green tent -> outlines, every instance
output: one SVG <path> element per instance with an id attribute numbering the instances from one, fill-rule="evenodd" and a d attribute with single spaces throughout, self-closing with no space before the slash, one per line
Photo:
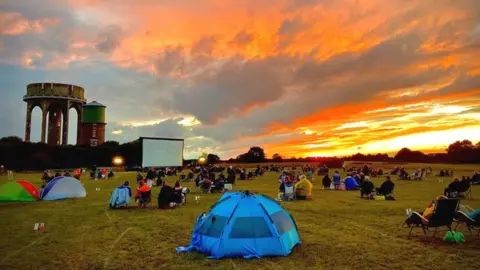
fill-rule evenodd
<path id="1" fill-rule="evenodd" d="M 39 199 L 39 191 L 34 185 L 29 182 L 23 181 L 15 181 L 13 182 L 9 182 L 0 186 L 0 202 L 6 202 L 19 201 L 28 202 L 35 201 Z"/>

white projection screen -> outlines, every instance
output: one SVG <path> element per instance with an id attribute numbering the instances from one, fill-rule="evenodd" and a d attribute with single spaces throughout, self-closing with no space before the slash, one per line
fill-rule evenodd
<path id="1" fill-rule="evenodd" d="M 140 138 L 142 145 L 142 168 L 153 167 L 178 167 L 183 165 L 183 161 L 184 139 L 158 138 L 154 138 L 142 137 Z"/>

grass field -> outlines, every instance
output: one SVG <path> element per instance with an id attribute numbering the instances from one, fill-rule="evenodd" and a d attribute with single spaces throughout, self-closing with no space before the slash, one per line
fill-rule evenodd
<path id="1" fill-rule="evenodd" d="M 199 195 L 191 183 L 187 184 L 193 191 L 187 204 L 174 210 L 160 210 L 155 208 L 156 198 L 148 209 L 108 210 L 108 204 L 111 190 L 127 180 L 134 184 L 135 173 L 118 173 L 114 179 L 103 181 L 84 180 L 88 198 L 49 202 L 0 204 L 0 269 L 198 269 L 214 267 L 224 269 L 376 269 L 480 269 L 480 237 L 470 235 L 463 226 L 459 230 L 465 234 L 466 244 L 447 244 L 442 241 L 443 232 L 434 238 L 424 236 L 419 229 L 411 239 L 407 238 L 408 230 L 399 228 L 405 219 L 405 208 L 423 211 L 429 201 L 442 193 L 444 186 L 451 180 L 447 178 L 441 184 L 434 175 L 422 182 L 406 181 L 396 181 L 396 201 L 374 201 L 360 200 L 358 192 L 322 191 L 319 178 L 314 181 L 313 200 L 281 203 L 295 218 L 298 225 L 302 244 L 296 247 L 290 256 L 277 258 L 263 258 L 259 260 L 230 259 L 220 260 L 211 260 L 199 253 L 177 254 L 175 248 L 181 245 L 188 245 L 196 217 L 203 211 L 207 211 L 220 195 L 216 194 L 201 195 L 199 203 L 194 203 L 193 196 Z M 269 173 L 253 181 L 237 181 L 236 189 L 246 189 L 274 196 L 278 187 L 276 173 Z M 480 208 L 480 186 L 473 189 L 473 199 L 462 202 L 475 208 Z M 15 178 L 40 183 L 38 174 L 17 174 Z M 32 231 L 35 222 L 45 222 L 45 230 L 40 232 Z M 459 171 L 457 175 L 471 175 L 472 168 Z M 378 186 L 383 179 L 378 178 L 373 180 Z M 1 177 L 0 183 L 7 182 L 6 177 Z M 154 194 L 158 194 L 158 188 L 154 188 Z M 168 180 L 171 184 L 174 178 Z"/>

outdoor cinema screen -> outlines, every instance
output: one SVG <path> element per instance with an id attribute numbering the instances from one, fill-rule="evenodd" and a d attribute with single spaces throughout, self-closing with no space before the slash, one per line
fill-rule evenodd
<path id="1" fill-rule="evenodd" d="M 142 147 L 142 167 L 175 167 L 183 165 L 183 159 L 184 139 L 153 138 L 149 138 L 141 137 Z"/>

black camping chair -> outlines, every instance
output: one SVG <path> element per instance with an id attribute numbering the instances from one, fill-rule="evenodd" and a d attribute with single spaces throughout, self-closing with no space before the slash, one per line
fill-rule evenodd
<path id="1" fill-rule="evenodd" d="M 141 192 L 139 198 L 139 202 L 138 204 L 140 208 L 146 208 L 150 202 L 151 200 L 151 190 L 145 192 Z"/>
<path id="2" fill-rule="evenodd" d="M 470 181 L 466 180 L 461 182 L 461 185 L 459 185 L 458 192 L 459 196 L 464 198 L 467 199 L 468 199 L 469 196 L 471 200 L 472 198 L 473 200 L 472 193 L 472 186 Z"/>
<path id="3" fill-rule="evenodd" d="M 459 224 L 464 224 L 467 228 L 470 233 L 473 234 L 472 230 L 478 230 L 478 235 L 480 235 L 480 215 L 477 215 L 475 219 L 473 219 L 465 213 L 460 211 L 457 211 L 457 215 L 456 218 L 457 224 L 455 228 L 455 230 L 456 230 Z"/>
<path id="4" fill-rule="evenodd" d="M 165 209 L 170 207 L 170 202 L 174 201 L 173 200 L 173 196 L 174 190 L 172 187 L 168 186 L 163 186 L 160 191 L 158 197 L 158 207 L 162 209 Z"/>
<path id="5" fill-rule="evenodd" d="M 174 189 L 173 192 L 172 197 L 172 201 L 176 203 L 177 204 L 182 204 L 183 202 L 182 198 L 183 196 L 182 190 L 180 189 Z"/>
<path id="6" fill-rule="evenodd" d="M 410 237 L 412 232 L 413 228 L 418 227 L 422 228 L 425 235 L 426 235 L 430 228 L 435 228 L 433 238 L 437 232 L 439 227 L 447 227 L 451 232 L 452 230 L 451 225 L 454 221 L 460 200 L 458 199 L 443 199 L 437 201 L 433 214 L 429 220 L 425 219 L 420 213 L 414 212 L 409 216 L 402 226 L 403 227 L 411 228 L 408 237 Z"/>

